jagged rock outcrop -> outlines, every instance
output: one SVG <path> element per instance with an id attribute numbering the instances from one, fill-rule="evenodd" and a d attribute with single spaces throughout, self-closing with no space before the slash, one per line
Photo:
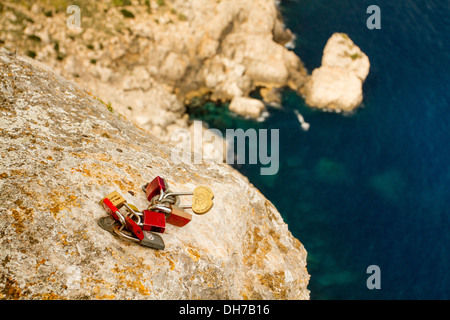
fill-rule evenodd
<path id="1" fill-rule="evenodd" d="M 231 101 L 233 97 L 247 97 L 252 90 L 262 89 L 262 95 L 268 103 L 278 101 L 277 89 L 288 85 L 296 90 L 305 83 L 306 73 L 299 58 L 283 46 L 292 38 L 292 33 L 285 29 L 280 15 L 273 0 L 240 1 L 182 0 L 148 1 L 126 0 L 81 2 L 80 7 L 81 23 L 79 29 L 68 29 L 67 22 L 71 15 L 66 12 L 69 2 L 52 2 L 52 6 L 43 1 L 29 1 L 18 3 L 4 0 L 2 7 L 4 14 L 0 15 L 0 39 L 8 50 L 23 52 L 48 65 L 61 75 L 78 83 L 138 125 L 163 139 L 168 139 L 173 130 L 187 127 L 184 104 L 199 96 L 212 100 Z"/>
<path id="2" fill-rule="evenodd" d="M 348 112 L 353 110 L 361 104 L 363 97 L 362 86 L 369 72 L 370 64 L 368 57 L 352 41 L 347 34 L 341 33 L 335 33 L 328 40 L 323 52 L 322 63 L 321 67 L 315 69 L 309 77 L 304 87 L 301 88 L 301 92 L 305 97 L 306 103 L 311 106 L 331 111 L 340 112 Z"/>
<path id="3" fill-rule="evenodd" d="M 306 251 L 300 242 L 292 236 L 275 207 L 243 177 L 229 166 L 204 160 L 202 164 L 174 164 L 171 160 L 172 147 L 139 128 L 73 83 L 31 60 L 0 50 L 0 298 L 6 299 L 306 299 L 310 296 L 307 287 L 309 276 L 306 269 Z M 98 226 L 95 219 L 107 215 L 97 202 L 111 191 L 117 190 L 130 202 L 142 209 L 149 205 L 140 187 L 157 175 L 165 177 L 173 190 L 188 191 L 199 185 L 208 185 L 215 192 L 214 208 L 204 216 L 194 216 L 193 221 L 183 228 L 168 225 L 164 238 L 166 250 L 156 251 L 115 237 Z"/>

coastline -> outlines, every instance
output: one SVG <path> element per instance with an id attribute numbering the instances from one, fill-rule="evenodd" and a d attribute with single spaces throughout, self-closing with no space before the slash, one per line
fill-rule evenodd
<path id="1" fill-rule="evenodd" d="M 291 234 L 276 208 L 242 176 L 230 167 L 215 165 L 198 175 L 197 168 L 186 166 L 181 173 L 167 161 L 170 133 L 181 128 L 186 129 L 189 123 L 184 104 L 191 97 L 207 95 L 212 101 L 225 101 L 235 96 L 246 96 L 256 88 L 263 88 L 262 95 L 277 98 L 277 89 L 287 86 L 297 89 L 302 85 L 306 74 L 300 60 L 282 45 L 287 38 L 272 2 L 263 0 L 243 3 L 236 1 L 218 3 L 204 0 L 195 8 L 185 8 L 178 2 L 150 2 L 149 10 L 134 11 L 130 6 L 95 3 L 82 8 L 83 19 L 80 29 L 67 29 L 65 7 L 53 8 L 37 3 L 21 6 L 8 1 L 2 8 L 2 45 L 11 52 L 1 51 L 6 89 L 1 93 L 9 99 L 5 132 L 15 132 L 14 108 L 23 113 L 23 119 L 40 118 L 38 122 L 28 121 L 24 128 L 31 134 L 38 153 L 49 149 L 47 131 L 51 131 L 54 142 L 66 146 L 71 152 L 56 147 L 41 164 L 32 160 L 44 158 L 42 154 L 32 157 L 21 171 L 10 172 L 23 153 L 13 151 L 3 161 L 9 171 L 1 176 L 4 187 L 15 191 L 20 175 L 24 185 L 31 185 L 40 192 L 20 190 L 4 195 L 8 207 L 5 219 L 15 219 L 16 228 L 5 233 L 4 265 L 8 290 L 0 296 L 7 299 L 38 298 L 86 297 L 85 290 L 100 299 L 143 298 L 309 299 L 306 251 L 300 241 Z M 218 194 L 227 195 L 217 201 L 217 210 L 225 214 L 192 223 L 201 231 L 189 234 L 184 230 L 169 239 L 169 252 L 147 257 L 147 252 L 124 245 L 117 251 L 107 246 L 92 227 L 91 217 L 101 215 L 98 207 L 90 211 L 112 180 L 130 200 L 129 192 L 150 172 L 163 172 L 174 180 L 190 186 L 194 183 L 211 183 Z M 54 236 L 28 246 L 31 259 L 20 257 L 23 243 L 16 242 L 17 233 L 31 238 L 40 230 L 50 230 Z M 55 75 L 34 67 L 32 61 L 22 58 L 23 53 L 54 71 Z M 88 187 L 61 193 L 70 183 Z M 55 287 L 44 277 L 61 269 L 53 278 L 59 285 Z M 53 170 L 72 173 L 71 183 Z M 30 275 L 29 267 L 37 258 L 41 261 Z M 63 116 L 54 116 L 58 109 L 72 120 L 66 123 Z M 45 219 L 24 219 L 25 212 Z M 26 179 L 38 175 L 43 185 Z M 15 103 L 21 99 L 30 104 L 22 108 Z M 52 241 L 62 244 L 49 253 Z M 121 252 L 132 258 L 116 261 Z M 140 167 L 148 157 L 152 168 Z M 142 129 L 161 139 L 147 138 Z M 51 207 L 44 201 L 43 196 L 51 196 Z M 217 23 L 205 27 L 205 22 L 213 18 Z M 270 23 L 255 28 L 260 19 Z M 107 172 L 99 171 L 107 162 L 110 168 Z M 14 268 L 20 258 L 25 268 Z M 93 114 L 100 117 L 97 124 L 92 124 Z M 47 90 L 52 99 L 39 95 Z M 19 92 L 9 89 L 15 86 L 20 87 Z M 27 81 L 33 85 L 25 90 Z M 136 124 L 137 128 L 128 123 L 127 119 Z M 125 172 L 128 179 L 119 178 Z M 229 234 L 236 234 L 237 242 Z M 167 278 L 173 287 L 166 285 Z"/>
<path id="2" fill-rule="evenodd" d="M 78 83 L 101 101 L 162 140 L 167 141 L 173 131 L 180 128 L 186 129 L 188 125 L 185 105 L 196 99 L 220 103 L 232 101 L 234 97 L 248 98 L 251 92 L 260 91 L 264 103 L 279 103 L 279 89 L 287 86 L 295 90 L 303 86 L 307 75 L 300 58 L 284 46 L 292 40 L 292 33 L 285 28 L 279 11 L 273 0 L 234 1 L 219 2 L 204 0 L 188 3 L 177 1 L 149 1 L 146 5 L 136 1 L 96 2 L 80 6 L 80 28 L 70 29 L 66 26 L 68 17 L 64 6 L 51 7 L 39 2 L 25 1 L 23 6 L 6 2 L 0 24 L 3 30 L 0 35 L 6 49 L 30 56 L 48 65 L 59 74 Z M 245 105 L 234 110 L 244 115 L 249 114 Z M 265 110 L 261 106 L 250 114 L 257 117 Z"/>

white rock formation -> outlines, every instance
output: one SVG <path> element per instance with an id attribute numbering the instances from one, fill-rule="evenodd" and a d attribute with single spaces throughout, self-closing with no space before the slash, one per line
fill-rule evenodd
<path id="1" fill-rule="evenodd" d="M 264 103 L 259 100 L 250 98 L 242 97 L 234 97 L 231 101 L 229 105 L 229 110 L 243 116 L 247 116 L 253 118 L 257 118 L 261 115 L 265 108 Z"/>
<path id="2" fill-rule="evenodd" d="M 314 70 L 301 91 L 305 98 L 307 104 L 314 107 L 338 112 L 342 111 L 347 112 L 355 109 L 361 104 L 363 97 L 362 86 L 369 72 L 370 64 L 368 57 L 360 50 L 346 34 L 342 33 L 336 33 L 331 36 L 324 48 L 321 67 Z"/>
<path id="3" fill-rule="evenodd" d="M 310 127 L 310 125 L 309 123 L 305 121 L 304 117 L 300 114 L 298 110 L 294 110 L 295 115 L 296 115 L 299 122 L 303 131 L 308 131 Z"/>
<path id="4" fill-rule="evenodd" d="M 171 162 L 172 147 L 144 131 L 88 94 L 81 88 L 43 67 L 38 67 L 36 61 L 0 51 L 0 299 L 261 299 L 309 299 L 308 276 L 306 268 L 306 252 L 302 244 L 293 237 L 276 208 L 240 174 L 227 165 L 204 161 L 199 165 Z M 158 175 L 164 177 L 173 191 L 192 191 L 197 185 L 208 185 L 214 192 L 214 208 L 204 216 L 195 215 L 189 225 L 179 228 L 168 224 L 163 237 L 166 247 L 163 251 L 156 251 L 116 237 L 97 226 L 97 219 L 107 214 L 97 201 L 113 191 L 118 191 L 131 203 L 142 209 L 149 205 L 140 187 Z"/>

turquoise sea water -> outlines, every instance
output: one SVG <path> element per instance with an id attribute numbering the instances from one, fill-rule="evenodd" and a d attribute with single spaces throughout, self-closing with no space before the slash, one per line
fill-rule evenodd
<path id="1" fill-rule="evenodd" d="M 320 65 L 323 47 L 333 32 L 345 32 L 368 56 L 371 62 L 370 73 L 364 85 L 364 99 L 362 107 L 352 116 L 320 112 L 306 107 L 302 98 L 289 90 L 283 91 L 282 109 L 269 108 L 269 117 L 263 122 L 246 120 L 210 103 L 192 113 L 192 118 L 202 119 L 215 128 L 263 128 L 280 130 L 280 169 L 276 176 L 260 176 L 258 165 L 242 165 L 236 166 L 277 207 L 292 232 L 304 245 L 308 253 L 308 269 L 311 275 L 310 287 L 312 299 L 450 299 L 450 91 L 450 1 L 421 1 L 291 0 L 281 2 L 281 10 L 287 25 L 297 36 L 295 50 L 310 71 Z M 369 30 L 366 26 L 368 5 L 378 5 L 381 10 L 381 30 Z M 381 289 L 368 290 L 366 268 L 371 265 L 379 265 L 381 273 Z M 298 110 L 311 126 L 309 132 L 302 131 L 293 110 Z"/>

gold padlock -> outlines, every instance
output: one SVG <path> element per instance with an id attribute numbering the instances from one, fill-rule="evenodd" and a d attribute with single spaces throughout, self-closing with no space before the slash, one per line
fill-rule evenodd
<path id="1" fill-rule="evenodd" d="M 195 214 L 201 215 L 206 213 L 212 208 L 214 195 L 210 188 L 209 188 L 205 186 L 200 186 L 196 188 L 195 188 L 193 193 L 192 210 Z"/>
<path id="2" fill-rule="evenodd" d="M 102 204 L 104 199 L 108 198 L 114 206 L 118 209 L 120 209 L 126 202 L 125 198 L 124 198 L 116 191 L 113 192 L 109 194 L 100 201 L 101 205 Z"/>
<path id="3" fill-rule="evenodd" d="M 195 214 L 201 215 L 206 213 L 213 207 L 213 203 L 214 195 L 212 191 L 209 187 L 203 186 L 197 186 L 193 192 L 173 192 L 165 193 L 161 199 L 157 200 L 161 202 L 166 202 L 166 200 L 172 198 L 177 197 L 183 195 L 193 195 L 192 205 L 179 205 L 180 208 L 185 209 L 190 208 Z"/>

